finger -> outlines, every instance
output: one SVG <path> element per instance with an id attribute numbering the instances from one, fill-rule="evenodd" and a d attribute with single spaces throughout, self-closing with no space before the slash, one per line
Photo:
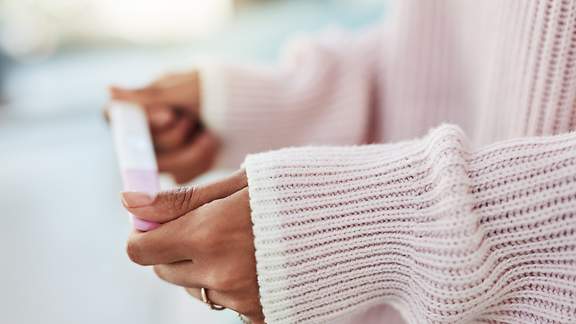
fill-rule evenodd
<path id="1" fill-rule="evenodd" d="M 154 271 L 159 278 L 165 281 L 178 286 L 191 288 L 193 287 L 198 288 L 202 287 L 202 274 L 199 268 L 199 265 L 192 261 L 184 261 L 168 264 L 159 264 L 154 266 Z"/>
<path id="2" fill-rule="evenodd" d="M 206 296 L 210 302 L 216 305 L 222 306 L 249 317 L 253 323 L 264 323 L 264 317 L 262 313 L 261 308 L 257 306 L 255 307 L 252 305 L 259 305 L 259 298 L 254 299 L 242 294 L 223 292 L 209 289 L 204 287 L 206 290 Z M 203 287 L 187 287 L 185 289 L 188 294 L 199 301 L 204 302 L 202 297 L 201 288 Z"/>
<path id="3" fill-rule="evenodd" d="M 135 231 L 130 236 L 126 247 L 128 256 L 133 262 L 144 266 L 160 264 L 167 264 L 191 259 L 191 253 L 186 247 L 186 232 L 182 229 L 186 228 L 182 220 L 176 220 L 172 223 L 163 225 L 152 231 L 148 232 L 141 232 Z"/>
<path id="4" fill-rule="evenodd" d="M 110 87 L 110 94 L 112 99 L 131 102 L 143 105 L 158 105 L 167 104 L 166 98 L 164 98 L 166 93 L 162 87 L 151 85 L 153 86 L 149 86 L 137 89 L 130 89 L 122 88 L 114 86 Z"/>
<path id="5" fill-rule="evenodd" d="M 175 110 L 165 105 L 145 106 L 150 126 L 153 133 L 157 133 L 172 128 L 173 126 L 179 119 Z"/>
<path id="6" fill-rule="evenodd" d="M 159 170 L 162 172 L 174 173 L 176 182 L 182 184 L 193 179 L 211 168 L 219 148 L 219 140 L 211 133 L 206 131 L 197 136 L 191 143 L 187 145 L 181 150 L 164 154 L 159 154 L 157 158 Z"/>
<path id="7" fill-rule="evenodd" d="M 155 105 L 151 106 L 145 106 L 144 108 L 146 109 L 147 115 L 152 132 L 156 132 L 161 131 L 170 127 L 177 119 L 178 115 L 176 111 L 168 106 L 164 105 Z M 103 117 L 107 123 L 110 121 L 110 105 L 108 104 L 103 107 L 102 112 Z"/>
<path id="8" fill-rule="evenodd" d="M 227 294 L 223 293 L 203 287 L 207 290 L 206 291 L 207 297 L 213 304 L 221 306 L 234 310 L 234 309 L 229 296 Z M 201 287 L 189 287 L 185 289 L 189 295 L 198 300 L 204 303 L 201 292 Z"/>
<path id="9" fill-rule="evenodd" d="M 160 223 L 165 223 L 175 219 L 209 202 L 227 197 L 244 188 L 247 186 L 247 179 L 244 169 L 235 173 L 229 177 L 213 183 L 197 187 L 185 187 L 159 193 L 156 197 L 153 198 L 144 193 L 130 192 L 122 192 L 122 199 L 124 206 L 134 215 L 142 220 Z"/>
<path id="10" fill-rule="evenodd" d="M 181 117 L 169 128 L 161 132 L 156 132 L 154 135 L 154 144 L 157 150 L 161 152 L 168 152 L 182 146 L 190 137 L 193 131 L 194 131 L 193 122 L 190 118 L 185 117 Z"/>
<path id="11" fill-rule="evenodd" d="M 196 71 L 190 71 L 192 72 L 169 73 L 162 76 L 152 83 L 154 85 L 158 85 L 166 87 L 173 87 L 178 86 L 184 84 L 188 84 L 197 82 L 198 76 Z"/>

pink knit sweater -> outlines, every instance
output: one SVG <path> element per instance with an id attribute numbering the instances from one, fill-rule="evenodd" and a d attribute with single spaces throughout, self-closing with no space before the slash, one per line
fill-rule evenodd
<path id="1" fill-rule="evenodd" d="M 481 322 L 530 323 L 576 323 L 576 134 L 570 133 L 576 126 L 576 0 L 400 0 L 392 5 L 383 25 L 357 34 L 334 32 L 312 39 L 302 39 L 292 45 L 282 63 L 275 66 L 212 65 L 203 69 L 204 117 L 225 143 L 221 164 L 237 167 L 248 153 L 268 152 L 248 156 L 244 163 L 248 173 L 261 299 L 267 323 L 331 322 L 338 317 L 361 323 L 360 314 L 373 306 L 397 308 L 408 323 L 458 323 Z"/>

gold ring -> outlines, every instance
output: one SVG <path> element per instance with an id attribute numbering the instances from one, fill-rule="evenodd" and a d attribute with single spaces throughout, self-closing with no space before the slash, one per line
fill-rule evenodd
<path id="1" fill-rule="evenodd" d="M 201 288 L 201 297 L 203 302 L 209 306 L 212 310 L 221 311 L 226 309 L 226 307 L 219 305 L 214 304 L 208 297 L 208 293 L 207 289 L 203 288 Z"/>

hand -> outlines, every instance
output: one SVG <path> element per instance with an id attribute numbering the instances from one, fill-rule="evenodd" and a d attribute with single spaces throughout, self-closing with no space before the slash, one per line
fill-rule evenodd
<path id="1" fill-rule="evenodd" d="M 188 73 L 170 74 L 155 81 L 146 87 L 132 90 L 116 87 L 111 87 L 110 92 L 112 99 L 137 103 L 146 109 L 150 123 L 160 171 L 172 174 L 176 182 L 181 184 L 189 181 L 208 170 L 212 167 L 218 151 L 218 142 L 216 138 L 210 131 L 203 128 L 200 119 L 200 97 L 199 93 L 200 83 L 197 71 Z"/>
<path id="2" fill-rule="evenodd" d="M 128 255 L 133 262 L 146 266 L 152 265 L 157 275 L 163 280 L 185 288 L 193 297 L 200 299 L 200 288 L 207 288 L 210 301 L 248 316 L 254 323 L 263 323 L 263 316 L 259 298 L 259 287 L 257 282 L 254 243 L 246 175 L 243 170 L 226 179 L 204 187 L 186 188 L 161 193 L 153 199 L 137 193 L 123 193 L 123 203 L 128 210 L 141 219 L 162 223 L 160 227 L 150 232 L 135 232 L 130 236 L 127 247 Z"/>
<path id="3" fill-rule="evenodd" d="M 146 106 L 168 106 L 181 109 L 194 118 L 199 116 L 200 99 L 200 82 L 198 72 L 194 71 L 193 72 L 183 73 L 168 74 L 154 81 L 149 85 L 139 89 L 130 90 L 113 86 L 110 88 L 111 96 L 115 99 L 137 103 Z"/>

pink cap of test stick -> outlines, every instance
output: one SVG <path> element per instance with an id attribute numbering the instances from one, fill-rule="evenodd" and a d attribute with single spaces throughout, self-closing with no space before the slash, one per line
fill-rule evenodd
<path id="1" fill-rule="evenodd" d="M 159 180 L 158 173 L 154 170 L 137 170 L 131 169 L 129 170 L 122 170 L 122 175 L 125 191 L 129 191 L 146 193 L 154 198 L 159 190 Z M 145 232 L 158 228 L 160 224 L 143 220 L 133 216 L 133 224 L 136 229 Z"/>

